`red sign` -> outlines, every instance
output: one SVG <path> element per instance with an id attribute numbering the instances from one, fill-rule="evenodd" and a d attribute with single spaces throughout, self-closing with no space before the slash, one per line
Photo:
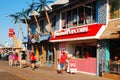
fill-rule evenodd
<path id="1" fill-rule="evenodd" d="M 101 32 L 105 30 L 102 30 L 100 31 L 101 28 L 104 29 L 106 27 L 102 25 L 104 24 L 99 24 L 95 23 L 93 24 L 85 25 L 81 26 L 77 26 L 73 28 L 64 29 L 57 31 L 54 32 L 54 36 L 52 37 L 51 37 L 50 41 L 53 42 L 59 42 L 64 41 L 77 40 L 86 39 L 90 39 L 94 38 L 95 39 L 97 37 L 99 37 L 97 36 L 103 33 Z M 104 28 L 102 28 L 103 26 Z"/>
<path id="2" fill-rule="evenodd" d="M 13 27 L 12 29 L 11 27 L 9 30 L 9 37 L 13 37 L 14 31 Z"/>
<path id="3" fill-rule="evenodd" d="M 76 68 L 76 66 L 75 61 L 70 61 L 70 68 Z"/>
<path id="4" fill-rule="evenodd" d="M 72 60 L 71 59 L 69 64 L 70 66 L 70 73 L 76 73 L 77 71 L 77 69 L 76 62 Z"/>

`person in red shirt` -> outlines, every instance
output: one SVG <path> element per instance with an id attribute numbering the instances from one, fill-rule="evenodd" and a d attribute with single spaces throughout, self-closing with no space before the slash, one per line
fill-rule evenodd
<path id="1" fill-rule="evenodd" d="M 64 51 L 60 59 L 60 65 L 63 72 L 65 65 L 67 59 L 67 55 L 65 53 Z"/>
<path id="2" fill-rule="evenodd" d="M 57 71 L 58 75 L 60 72 L 62 74 L 60 63 L 60 59 L 56 60 L 58 61 L 57 64 Z"/>
<path id="3" fill-rule="evenodd" d="M 16 67 L 18 63 L 18 54 L 17 51 L 14 55 L 14 61 Z"/>
<path id="4" fill-rule="evenodd" d="M 32 70 L 34 70 L 35 69 L 36 57 L 34 52 L 32 52 L 30 56 L 31 64 Z"/>

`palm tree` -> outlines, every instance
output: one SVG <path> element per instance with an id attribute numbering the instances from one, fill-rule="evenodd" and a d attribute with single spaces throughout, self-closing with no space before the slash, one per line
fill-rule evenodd
<path id="1" fill-rule="evenodd" d="M 53 36 L 52 27 L 49 16 L 48 15 L 48 11 L 47 13 L 46 6 L 49 10 L 50 9 L 48 5 L 46 4 L 53 3 L 53 1 L 45 0 L 39 0 L 39 2 L 38 3 L 34 3 L 34 6 L 35 10 L 40 11 L 41 13 L 42 10 L 42 8 L 45 13 L 47 21 L 50 27 L 50 31 L 52 37 Z M 56 51 L 55 44 L 53 45 L 54 47 L 53 46 L 54 54 L 54 66 L 52 67 L 56 68 L 56 62 L 57 64 L 56 57 Z M 45 59 L 45 54 L 43 52 L 45 51 L 42 51 L 42 54 L 44 54 L 43 59 L 44 60 L 45 60 L 44 57 Z M 42 49 L 43 49 L 43 48 L 42 47 Z"/>
<path id="2" fill-rule="evenodd" d="M 34 6 L 34 2 L 30 3 L 32 4 L 28 4 L 29 6 L 28 10 L 27 8 L 26 11 L 27 15 L 33 14 L 35 21 L 37 25 L 38 31 L 37 31 L 39 35 L 40 33 L 40 25 L 38 21 L 37 17 L 35 13 Z"/>
<path id="3" fill-rule="evenodd" d="M 44 11 L 45 12 L 46 18 L 48 23 L 50 27 L 50 32 L 53 37 L 52 27 L 48 14 L 47 9 L 46 11 L 46 7 L 50 10 L 49 6 L 48 5 L 49 3 L 53 3 L 53 1 L 45 0 L 39 0 L 39 2 L 38 3 L 34 3 L 34 7 L 36 11 L 41 11 L 39 12 Z"/>
<path id="4" fill-rule="evenodd" d="M 28 20 L 27 15 L 27 10 L 24 10 L 23 8 L 22 12 L 17 12 L 16 14 L 21 18 L 23 17 L 25 21 L 28 32 L 28 39 L 31 33 L 30 29 L 28 25 L 28 21 L 26 20 Z M 32 45 L 32 50 L 34 53 L 34 49 Z M 23 19 L 21 19 L 21 20 L 22 20 Z"/>
<path id="5" fill-rule="evenodd" d="M 22 28 L 21 20 L 22 22 L 21 16 L 22 18 L 23 13 L 17 12 L 17 13 L 9 15 L 9 17 L 12 17 L 14 22 L 14 24 L 18 23 L 22 34 L 22 38 L 24 39 L 25 38 Z M 17 36 L 15 34 L 14 37 L 13 37 L 15 41 L 17 41 L 16 43 L 18 44 L 18 43 Z M 24 45 L 25 49 L 25 53 L 26 52 L 28 51 L 26 47 L 26 45 Z M 27 60 L 29 61 L 28 58 Z M 25 18 L 25 15 L 24 16 Z M 26 22 L 27 22 L 27 21 L 26 20 Z M 28 26 L 27 27 L 28 29 Z M 28 54 L 27 53 L 27 55 L 28 55 Z"/>
<path id="6" fill-rule="evenodd" d="M 36 14 L 34 12 L 35 12 L 34 5 L 35 4 L 33 0 L 31 4 L 28 4 L 29 5 L 29 8 L 26 11 L 27 12 L 27 15 L 33 14 L 35 21 L 37 25 L 38 31 L 37 32 L 39 37 L 40 32 L 40 25 L 38 21 Z M 40 60 L 40 57 L 39 57 L 39 51 L 38 51 L 38 47 L 36 47 L 36 53 L 35 53 L 38 61 Z M 43 46 L 42 46 L 42 49 L 43 49 Z M 43 50 L 42 51 L 43 51 Z M 43 52 L 42 53 L 43 53 Z"/>
<path id="7" fill-rule="evenodd" d="M 27 22 L 28 18 L 27 15 L 27 11 L 23 9 L 21 12 L 17 12 L 16 14 L 20 17 L 22 18 L 23 17 L 25 21 L 28 32 L 29 36 L 31 34 L 30 29 L 28 25 L 28 20 Z"/>

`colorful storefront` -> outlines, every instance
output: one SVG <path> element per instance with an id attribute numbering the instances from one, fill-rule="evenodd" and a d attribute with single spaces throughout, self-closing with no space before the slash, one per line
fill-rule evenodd
<path id="1" fill-rule="evenodd" d="M 56 58 L 59 58 L 62 52 L 63 51 L 64 51 L 69 54 L 72 55 L 71 61 L 75 61 L 78 72 L 81 72 L 91 74 L 97 74 L 97 49 L 98 39 L 101 35 L 103 32 L 105 28 L 105 25 L 103 24 L 92 23 L 94 24 L 89 24 L 81 26 L 73 27 L 75 28 L 64 29 L 57 31 L 54 32 L 54 36 L 52 38 L 51 36 L 50 42 L 51 42 L 55 43 L 54 42 L 59 44 L 58 46 L 57 53 L 58 57 Z M 89 51 L 89 58 L 86 58 L 85 52 L 88 51 Z M 79 54 L 74 54 L 76 53 L 76 49 L 80 50 L 79 51 Z"/>
<path id="2" fill-rule="evenodd" d="M 100 37 L 100 41 L 102 42 L 102 47 L 104 48 L 105 52 L 105 64 L 104 62 L 105 68 L 105 72 L 108 73 L 114 73 L 117 74 L 115 73 L 119 74 L 120 72 L 120 64 L 119 66 L 120 62 L 120 53 L 119 55 L 120 51 L 120 42 L 119 44 L 120 38 L 120 26 L 119 28 L 120 24 L 120 19 L 112 19 L 114 20 L 109 20 L 108 25 L 104 32 L 103 33 Z M 116 56 L 117 57 L 117 61 L 118 62 L 114 63 L 115 59 Z"/>

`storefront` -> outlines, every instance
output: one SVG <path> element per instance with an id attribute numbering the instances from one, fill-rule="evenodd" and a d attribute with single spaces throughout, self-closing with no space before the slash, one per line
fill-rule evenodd
<path id="1" fill-rule="evenodd" d="M 31 50 L 34 52 L 35 52 L 35 53 L 37 60 L 37 64 L 38 64 L 42 66 L 53 67 L 54 60 L 53 62 L 54 58 L 54 56 L 53 43 L 51 43 L 49 42 L 50 36 L 50 34 L 40 35 L 42 34 L 38 35 L 34 34 L 34 35 L 31 36 L 33 37 L 28 37 L 28 39 L 25 39 L 23 43 L 24 44 L 26 45 L 27 43 L 27 47 L 28 51 L 32 51 Z M 29 52 L 28 53 L 29 56 Z"/>
<path id="2" fill-rule="evenodd" d="M 104 63 L 105 67 L 105 72 L 110 73 L 116 73 L 114 74 L 118 73 L 116 74 L 120 73 L 120 64 L 119 66 L 120 62 L 120 53 L 119 55 L 120 51 L 120 42 L 119 44 L 120 38 L 120 26 L 119 28 L 120 24 L 120 19 L 119 18 L 117 19 L 109 20 L 108 25 L 104 32 L 103 33 L 100 37 L 100 41 L 103 42 L 103 46 L 105 50 L 105 65 Z M 115 57 L 117 57 L 117 62 L 115 62 Z"/>
<path id="3" fill-rule="evenodd" d="M 105 25 L 101 24 L 94 23 L 92 24 L 87 25 L 79 26 L 72 28 L 64 29 L 57 31 L 54 32 L 54 36 L 52 38 L 51 36 L 50 42 L 55 42 L 59 44 L 58 46 L 59 48 L 57 50 L 57 57 L 58 59 L 63 51 L 64 51 L 69 54 L 72 55 L 72 59 L 71 60 L 75 61 L 78 73 L 79 72 L 80 72 L 92 74 L 96 74 L 97 72 L 97 45 L 98 39 L 104 30 L 105 29 Z M 76 51 L 77 49 L 78 51 L 78 52 Z M 88 54 L 85 53 L 88 52 Z"/>

